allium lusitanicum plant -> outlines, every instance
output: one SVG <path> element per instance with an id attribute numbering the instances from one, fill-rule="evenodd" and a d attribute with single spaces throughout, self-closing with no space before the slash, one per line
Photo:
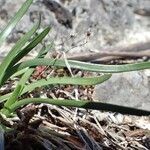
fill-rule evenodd
<path id="1" fill-rule="evenodd" d="M 19 99 L 19 97 L 25 93 L 33 91 L 35 88 L 45 86 L 52 84 L 77 85 L 94 85 L 99 84 L 109 79 L 112 73 L 126 72 L 145 69 L 150 69 L 150 62 L 144 62 L 132 64 L 120 65 L 108 65 L 94 64 L 90 63 L 71 60 L 67 60 L 69 67 L 92 72 L 98 72 L 103 74 L 101 76 L 93 77 L 50 77 L 46 79 L 42 79 L 29 83 L 27 82 L 37 66 L 46 66 L 67 67 L 66 60 L 62 59 L 48 58 L 44 58 L 51 48 L 51 44 L 47 46 L 43 46 L 36 57 L 30 60 L 25 61 L 21 61 L 23 57 L 27 55 L 32 49 L 42 42 L 42 41 L 50 31 L 50 27 L 47 27 L 40 32 L 39 31 L 41 20 L 40 18 L 39 21 L 20 39 L 16 43 L 12 48 L 7 55 L 2 61 L 0 65 L 0 87 L 2 87 L 12 76 L 16 76 L 20 77 L 18 82 L 13 92 L 9 93 L 0 96 L 0 103 L 4 103 L 3 107 L 0 111 L 1 115 L 5 115 L 6 117 L 10 117 L 15 113 L 17 109 L 23 107 L 28 104 L 33 103 L 46 103 L 59 106 L 63 106 L 76 107 L 80 108 L 102 110 L 106 111 L 119 112 L 124 114 L 139 115 L 150 115 L 149 111 L 140 110 L 132 108 L 120 106 L 98 102 L 91 102 L 84 100 L 62 100 L 56 99 L 32 98 Z M 9 34 L 26 12 L 31 4 L 32 4 L 32 0 L 27 0 L 20 9 L 10 21 L 3 31 L 0 34 L 0 47 L 6 39 Z M 4 127 L 4 126 L 1 122 L 1 126 Z"/>

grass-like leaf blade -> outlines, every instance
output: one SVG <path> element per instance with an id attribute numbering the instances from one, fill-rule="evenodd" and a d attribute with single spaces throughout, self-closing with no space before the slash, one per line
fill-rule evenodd
<path id="1" fill-rule="evenodd" d="M 3 109 L 0 111 L 4 114 L 10 113 L 9 112 L 9 107 L 14 103 L 15 103 L 18 98 L 18 94 L 19 96 L 23 88 L 21 85 L 18 85 L 17 88 L 15 88 L 14 92 L 12 94 L 9 98 L 4 105 Z"/>
<path id="2" fill-rule="evenodd" d="M 104 103 L 100 102 L 91 102 L 83 100 L 75 101 L 77 100 L 65 100 L 51 99 L 35 98 L 25 98 L 27 99 L 23 99 L 17 102 L 10 107 L 10 112 L 14 112 L 17 109 L 25 105 L 33 103 L 45 103 L 60 106 L 75 107 L 89 109 L 99 110 L 106 111 L 116 112 L 124 114 L 136 115 L 141 116 L 148 116 L 150 115 L 150 111 L 143 110 L 129 107 L 122 106 L 111 104 Z"/>
<path id="3" fill-rule="evenodd" d="M 0 47 L 3 42 L 5 40 L 12 30 L 20 20 L 26 12 L 30 6 L 32 4 L 33 0 L 27 0 L 22 6 L 12 19 L 10 21 L 3 31 L 0 33 Z"/>
<path id="4" fill-rule="evenodd" d="M 8 112 L 7 108 L 11 107 L 10 106 L 18 100 L 18 97 L 22 94 L 20 93 L 24 93 L 22 91 L 24 88 L 25 84 L 33 72 L 34 70 L 34 68 L 28 68 L 26 72 L 23 74 L 16 87 L 12 93 L 9 97 L 9 98 L 4 105 L 6 108 L 5 108 L 1 111 L 6 112 Z M 43 32 L 34 39 L 33 42 L 32 42 L 26 47 L 29 47 L 26 51 L 29 49 L 33 49 L 31 48 L 33 47 L 37 44 L 46 36 L 49 31 L 49 28 L 46 28 Z M 44 47 L 42 47 L 42 48 L 39 53 L 38 52 L 37 58 L 40 57 L 42 58 L 43 57 L 48 53 L 48 50 Z M 21 54 L 19 58 L 22 56 L 24 56 L 24 54 Z M 26 53 L 28 52 L 20 51 Z M 50 48 L 49 46 L 48 48 Z"/>
<path id="5" fill-rule="evenodd" d="M 35 88 L 44 86 L 49 85 L 61 84 L 68 85 L 68 84 L 75 85 L 94 85 L 102 83 L 109 79 L 111 76 L 111 74 L 104 74 L 104 75 L 97 77 L 88 77 L 84 78 L 76 77 L 58 77 L 46 79 L 42 79 L 29 84 L 30 85 L 25 85 L 25 86 L 20 95 L 21 95 L 27 92 L 30 92 L 35 89 Z M 4 95 L 0 97 L 0 103 L 3 102 L 10 97 L 12 93 L 10 93 L 5 95 Z"/>
<path id="6" fill-rule="evenodd" d="M 19 40 L 17 42 L 15 45 L 8 54 L 3 61 L 0 66 L 0 73 L 1 71 L 0 78 L 0 87 L 2 84 L 3 77 L 6 72 L 6 71 L 8 68 L 8 67 L 12 68 L 14 66 L 10 66 L 10 65 L 12 61 L 21 50 L 21 49 L 26 43 L 33 35 L 37 30 L 39 28 L 40 22 L 40 20 L 38 23 L 34 25 L 32 29 L 28 32 Z M 7 74 L 9 71 L 8 69 L 8 71 Z"/>
<path id="7" fill-rule="evenodd" d="M 50 27 L 48 27 L 44 29 L 39 35 L 35 36 L 31 42 L 17 54 L 16 57 L 15 56 L 11 63 L 12 66 L 20 60 L 25 56 L 35 47 L 42 41 L 49 32 L 50 31 Z"/>
<path id="8" fill-rule="evenodd" d="M 68 62 L 71 68 L 74 68 L 89 71 L 95 72 L 108 73 L 115 73 L 126 72 L 140 70 L 146 69 L 150 69 L 150 62 L 143 62 L 131 64 L 119 65 L 111 65 L 95 64 L 83 62 L 77 61 L 68 60 Z M 47 59 L 49 58 L 39 59 L 40 58 L 36 59 L 25 61 L 19 64 L 18 64 L 11 70 L 15 72 L 27 67 L 34 67 L 39 65 L 52 66 L 66 67 L 65 61 L 61 59 Z"/>
<path id="9" fill-rule="evenodd" d="M 54 77 L 47 79 L 42 79 L 34 82 L 28 85 L 23 89 L 22 93 L 26 93 L 26 92 L 34 90 L 35 88 L 44 86 L 49 85 L 61 84 L 68 85 L 68 84 L 75 85 L 94 85 L 102 83 L 107 80 L 111 77 L 111 74 L 104 74 L 104 75 L 97 77 Z"/>
<path id="10" fill-rule="evenodd" d="M 76 68 L 82 70 L 90 71 L 92 72 L 109 73 L 116 73 L 125 72 L 141 70 L 146 69 L 150 69 L 150 62 L 143 62 L 131 64 L 119 65 L 111 65 L 95 64 L 83 62 L 77 61 L 68 60 L 68 62 L 71 68 Z M 25 61 L 14 66 L 15 67 L 10 68 L 9 73 L 8 71 L 4 78 L 4 81 L 8 79 L 10 77 L 15 73 L 27 67 L 35 67 L 39 65 L 62 67 L 66 67 L 66 64 L 64 60 L 59 59 L 55 60 L 57 59 L 40 58 L 36 58 L 36 59 Z"/>
<path id="11" fill-rule="evenodd" d="M 45 47 L 44 45 L 41 50 L 39 52 L 36 58 L 44 58 L 47 53 L 51 50 L 53 46 L 53 42 L 50 43 L 52 44 L 47 44 L 49 45 Z M 18 76 L 19 76 L 25 73 L 29 68 L 25 68 L 21 70 L 12 75 L 11 78 Z"/>

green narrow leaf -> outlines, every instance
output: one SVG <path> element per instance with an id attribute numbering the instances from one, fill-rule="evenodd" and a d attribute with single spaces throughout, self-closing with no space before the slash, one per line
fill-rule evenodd
<path id="1" fill-rule="evenodd" d="M 68 62 L 71 68 L 76 68 L 82 70 L 90 71 L 92 72 L 109 73 L 115 73 L 126 72 L 140 70 L 146 69 L 150 69 L 150 62 L 143 62 L 131 64 L 119 65 L 108 65 L 96 64 L 88 63 L 77 61 L 68 60 Z M 6 75 L 5 76 L 3 80 L 5 81 L 12 75 L 16 72 L 23 69 L 27 67 L 35 67 L 39 65 L 48 66 L 65 67 L 66 67 L 65 61 L 60 59 L 55 60 L 57 59 L 40 58 L 36 58 L 36 59 L 25 61 L 14 66 L 15 67 L 10 68 Z"/>
<path id="2" fill-rule="evenodd" d="M 0 111 L 5 114 L 9 114 L 9 110 L 8 110 L 10 106 L 18 100 L 18 98 L 21 94 L 23 89 L 25 89 L 22 87 L 24 87 L 26 82 L 32 73 L 33 73 L 34 69 L 35 68 L 27 68 L 26 72 L 23 74 L 17 85 L 15 89 L 12 93 L 7 94 L 4 96 L 9 96 L 9 98 L 4 105 L 5 107 Z M 41 58 L 45 56 L 46 55 L 48 51 L 45 50 L 45 47 L 43 47 L 39 53 L 37 57 L 41 57 Z M 2 99 L 3 101 L 5 97 L 3 96 L 0 98 L 4 98 Z M 41 51 L 43 52 L 45 53 L 41 53 Z"/>
<path id="3" fill-rule="evenodd" d="M 25 68 L 17 72 L 11 76 L 11 79 L 15 77 L 19 76 L 25 73 L 29 68 L 27 68 L 29 67 Z"/>
<path id="4" fill-rule="evenodd" d="M 12 30 L 20 20 L 26 12 L 30 6 L 32 4 L 33 0 L 27 0 L 22 6 L 12 19 L 10 21 L 3 31 L 0 33 L 0 47 L 3 42 L 5 40 Z"/>
<path id="5" fill-rule="evenodd" d="M 25 84 L 33 72 L 34 70 L 34 68 L 27 68 L 26 72 L 22 75 L 21 79 L 20 79 L 18 84 L 24 86 L 25 86 Z M 49 52 L 44 50 L 47 48 L 43 47 L 42 48 L 39 52 L 37 56 L 37 58 L 40 57 L 42 58 Z M 47 32 L 47 29 L 43 31 L 43 33 L 42 33 L 35 39 L 39 39 L 41 36 L 41 40 L 42 40 L 42 36 L 44 39 L 44 36 L 42 35 L 46 35 L 46 34 L 42 34 L 45 33 L 46 30 Z M 44 52 L 46 53 L 41 53 Z M 35 40 L 34 41 L 35 43 Z"/>
<path id="6" fill-rule="evenodd" d="M 46 45 L 46 49 L 44 45 L 41 50 L 39 52 L 37 58 L 44 58 L 47 53 L 52 49 L 53 43 L 49 44 L 47 47 Z M 18 76 L 19 76 L 25 73 L 29 68 L 25 68 L 19 71 L 14 74 L 12 74 L 14 75 L 10 77 L 12 78 Z"/>
<path id="7" fill-rule="evenodd" d="M 47 86 L 45 85 L 60 84 L 64 84 L 68 85 L 66 84 L 77 85 L 94 85 L 102 83 L 109 79 L 111 76 L 111 74 L 104 74 L 104 75 L 97 77 L 91 77 L 85 78 L 73 77 L 75 78 L 69 77 L 58 77 L 46 79 L 42 79 L 34 82 L 28 85 L 25 85 L 23 91 L 22 90 L 21 95 L 25 93 L 33 90 L 38 87 Z M 3 102 L 10 97 L 12 93 L 7 94 L 2 96 L 0 96 L 0 103 Z"/>
<path id="8" fill-rule="evenodd" d="M 10 97 L 12 93 L 10 93 L 0 96 L 0 103 L 4 102 L 5 101 Z"/>
<path id="9" fill-rule="evenodd" d="M 30 91 L 34 90 L 35 88 L 44 86 L 49 85 L 59 84 L 63 84 L 68 85 L 66 84 L 77 85 L 94 85 L 99 84 L 107 80 L 111 77 L 111 74 L 107 74 L 97 77 L 85 77 L 87 78 L 81 77 L 54 77 L 47 79 L 42 79 L 34 82 L 26 86 L 25 87 L 22 92 L 22 94 L 27 92 Z"/>
<path id="10" fill-rule="evenodd" d="M 77 100 L 65 100 L 51 99 L 35 98 L 25 98 L 27 99 L 23 99 L 13 104 L 10 108 L 10 112 L 14 112 L 17 109 L 25 105 L 33 103 L 46 103 L 48 104 L 60 106 L 75 107 L 89 109 L 100 110 L 105 111 L 118 112 L 124 114 L 136 115 L 141 116 L 148 116 L 150 115 L 150 111 L 149 111 L 138 109 L 133 108 L 129 107 L 122 106 L 110 104 L 98 102 L 92 102 L 81 100 L 75 101 Z"/>
<path id="11" fill-rule="evenodd" d="M 34 70 L 34 68 L 26 68 L 22 70 L 20 71 L 22 72 L 17 72 L 17 74 L 14 74 L 17 76 L 23 74 L 23 75 L 18 84 L 24 86 L 25 86 L 25 84 L 28 79 L 33 72 Z M 43 47 L 42 48 L 39 52 L 37 56 L 38 57 L 42 58 L 46 56 L 46 55 L 49 51 L 49 49 L 50 51 L 52 47 L 52 43 L 47 46 L 45 47 L 47 48 Z M 11 97 L 13 93 L 9 93 L 7 94 L 6 94 L 2 96 L 0 96 L 0 103 L 4 102 L 6 100 Z M 21 92 L 19 96 L 23 94 L 25 92 Z"/>
<path id="12" fill-rule="evenodd" d="M 146 69 L 150 69 L 150 62 L 143 62 L 131 64 L 119 65 L 109 65 L 95 64 L 83 62 L 77 61 L 68 60 L 68 62 L 71 68 L 75 68 L 83 70 L 91 71 L 95 72 L 108 73 L 113 73 L 126 72 L 140 70 Z M 19 64 L 18 64 L 11 70 L 15 72 L 27 67 L 34 67 L 40 65 L 47 65 L 49 66 L 54 65 L 52 66 L 66 67 L 65 61 L 60 59 L 47 59 L 49 58 L 39 59 L 40 58 L 36 59 L 25 61 Z"/>
<path id="13" fill-rule="evenodd" d="M 9 93 L 9 99 L 5 102 L 4 107 L 1 111 L 3 111 L 1 112 L 5 114 L 9 113 L 9 110 L 8 110 L 11 105 L 17 101 L 19 96 L 21 95 L 22 91 L 24 88 L 26 82 L 34 70 L 33 68 L 31 69 L 29 68 L 22 76 L 17 85 L 12 93 Z"/>
<path id="14" fill-rule="evenodd" d="M 11 66 L 12 66 L 20 60 L 25 56 L 35 47 L 42 41 L 49 32 L 50 31 L 50 27 L 48 27 L 44 29 L 39 35 L 35 36 L 33 40 L 24 48 L 15 56 L 17 57 L 13 57 L 15 58 L 11 61 Z"/>
<path id="15" fill-rule="evenodd" d="M 4 105 L 7 108 L 2 109 L 3 114 L 4 113 L 8 113 L 7 107 L 8 108 L 14 103 L 19 99 L 17 98 L 21 95 L 23 88 L 24 90 L 23 86 L 24 88 L 25 84 L 29 78 L 32 73 L 33 73 L 34 69 L 35 68 L 28 68 L 24 74 L 22 76 L 17 85 L 15 89 L 12 93 L 13 94 L 9 95 L 9 98 Z M 31 42 L 30 44 L 30 47 L 35 46 L 34 42 L 35 43 L 39 43 L 39 41 L 40 41 L 45 37 L 49 30 L 45 29 L 42 33 L 33 40 L 34 43 Z M 46 55 L 48 51 L 45 50 L 45 47 L 43 47 L 40 51 L 38 55 L 37 56 L 37 57 L 41 57 L 41 58 L 45 56 Z M 41 51 L 43 52 L 45 53 L 41 53 Z M 29 46 L 29 45 L 27 46 L 28 48 Z M 20 55 L 19 59 L 21 57 Z"/>
<path id="16" fill-rule="evenodd" d="M 4 108 L 0 111 L 4 114 L 10 113 L 9 112 L 9 108 L 12 104 L 16 102 L 16 99 L 18 99 L 18 94 L 19 96 L 22 91 L 23 87 L 20 85 L 18 85 L 15 89 L 13 93 L 10 97 L 6 102 L 4 105 Z"/>
<path id="17" fill-rule="evenodd" d="M 40 24 L 40 19 L 39 22 L 34 26 L 33 27 L 28 33 L 27 33 L 19 40 L 17 42 L 10 52 L 8 54 L 3 61 L 0 66 L 0 73 L 1 71 L 0 78 L 0 87 L 2 84 L 3 76 L 5 75 L 6 71 L 9 66 L 11 62 L 17 54 L 26 43 L 37 30 L 38 29 Z"/>

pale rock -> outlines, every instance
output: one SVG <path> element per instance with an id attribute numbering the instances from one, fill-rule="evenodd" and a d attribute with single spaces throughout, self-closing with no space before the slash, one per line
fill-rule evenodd
<path id="1" fill-rule="evenodd" d="M 123 106 L 127 106 L 136 108 L 140 108 L 148 110 L 150 109 L 150 81 L 145 71 L 136 71 L 132 72 L 128 72 L 124 73 L 113 74 L 112 78 L 101 84 L 96 86 L 95 89 L 93 96 L 94 99 L 98 101 L 115 104 Z"/>

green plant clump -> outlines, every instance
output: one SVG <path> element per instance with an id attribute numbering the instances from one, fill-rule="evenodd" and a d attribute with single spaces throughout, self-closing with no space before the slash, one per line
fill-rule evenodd
<path id="1" fill-rule="evenodd" d="M 18 99 L 21 95 L 27 92 L 31 92 L 33 90 L 37 87 L 46 86 L 52 84 L 62 84 L 67 85 L 65 84 L 78 85 L 94 85 L 102 83 L 110 78 L 112 73 L 126 72 L 145 69 L 150 69 L 150 62 L 144 62 L 132 64 L 122 65 L 106 65 L 87 63 L 78 61 L 68 60 L 68 63 L 71 68 L 76 68 L 82 70 L 87 70 L 87 71 L 103 73 L 103 75 L 96 77 L 82 77 L 84 78 L 78 77 L 51 77 L 47 79 L 42 79 L 29 84 L 28 80 L 32 74 L 36 66 L 40 65 L 49 66 L 62 67 L 66 67 L 66 60 L 60 59 L 44 58 L 45 56 L 51 48 L 51 44 L 42 48 L 36 57 L 30 60 L 19 62 L 25 56 L 35 47 L 42 42 L 42 41 L 50 31 L 50 27 L 46 27 L 43 31 L 39 33 L 40 24 L 41 20 L 40 19 L 21 39 L 19 39 L 4 59 L 0 65 L 0 87 L 2 87 L 10 77 L 20 75 L 20 79 L 17 84 L 13 92 L 5 95 L 0 96 L 0 103 L 4 102 L 3 108 L 0 111 L 0 113 L 6 116 L 6 117 L 10 117 L 14 114 L 17 109 L 31 103 L 46 103 L 54 105 L 63 106 L 76 107 L 81 108 L 101 110 L 107 111 L 118 112 L 125 114 L 138 115 L 150 115 L 150 111 L 139 110 L 137 109 L 120 106 L 98 102 L 91 102 L 83 100 L 75 101 L 77 100 L 64 100 L 52 99 L 34 98 Z M 5 40 L 9 34 L 26 12 L 31 4 L 32 4 L 32 0 L 27 0 L 1 33 L 0 34 L 0 46 Z"/>

